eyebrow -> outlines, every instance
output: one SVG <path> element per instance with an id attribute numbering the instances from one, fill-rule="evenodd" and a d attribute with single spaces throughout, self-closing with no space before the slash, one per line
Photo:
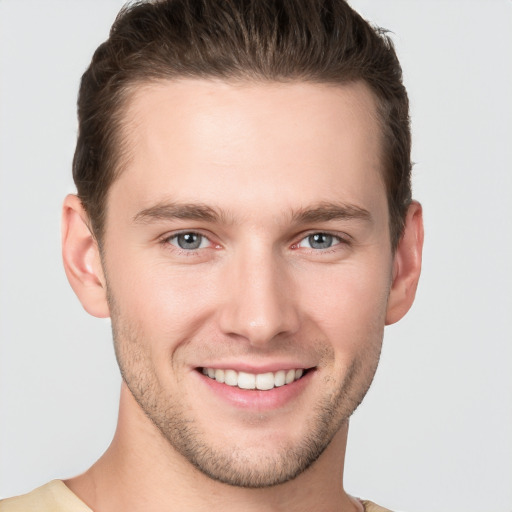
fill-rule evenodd
<path id="1" fill-rule="evenodd" d="M 132 218 L 135 223 L 146 224 L 157 221 L 178 219 L 189 220 L 199 220 L 214 223 L 227 223 L 228 215 L 224 212 L 208 205 L 197 203 L 181 203 L 168 202 L 158 204 L 140 211 Z M 371 222 L 372 217 L 369 211 L 357 205 L 342 203 L 323 202 L 311 207 L 301 208 L 292 212 L 291 220 L 295 224 L 306 224 L 336 220 L 359 220 Z"/>
<path id="2" fill-rule="evenodd" d="M 200 220 L 210 222 L 216 222 L 225 219 L 225 215 L 219 211 L 207 205 L 201 204 L 174 203 L 163 203 L 141 210 L 134 216 L 133 221 L 136 223 L 146 224 L 154 221 L 179 219 L 192 220 Z"/>
<path id="3" fill-rule="evenodd" d="M 299 209 L 293 213 L 292 220 L 298 224 L 304 224 L 320 222 L 325 222 L 335 220 L 359 220 L 368 222 L 372 222 L 372 216 L 369 211 L 357 205 L 342 203 L 322 202 L 316 206 L 308 208 Z"/>

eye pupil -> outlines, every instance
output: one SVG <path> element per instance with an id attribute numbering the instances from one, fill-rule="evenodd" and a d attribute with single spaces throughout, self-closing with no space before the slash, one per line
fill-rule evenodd
<path id="1" fill-rule="evenodd" d="M 325 233 L 316 233 L 308 237 L 308 241 L 311 247 L 317 249 L 323 249 L 331 247 L 333 242 L 333 236 Z"/>
<path id="2" fill-rule="evenodd" d="M 180 248 L 185 249 L 196 249 L 200 247 L 202 239 L 201 235 L 194 233 L 183 233 L 177 236 L 177 242 Z"/>

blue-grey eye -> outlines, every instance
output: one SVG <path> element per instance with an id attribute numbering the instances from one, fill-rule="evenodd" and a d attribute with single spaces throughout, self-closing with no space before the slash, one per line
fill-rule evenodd
<path id="1" fill-rule="evenodd" d="M 208 246 L 208 239 L 202 235 L 194 232 L 184 232 L 186 233 L 181 233 L 174 236 L 169 239 L 169 242 L 173 245 L 185 250 L 194 250 L 202 248 Z"/>
<path id="2" fill-rule="evenodd" d="M 298 246 L 303 247 L 314 249 L 327 249 L 339 243 L 340 243 L 340 239 L 333 235 L 327 233 L 323 233 L 319 232 L 310 235 L 301 240 Z"/>

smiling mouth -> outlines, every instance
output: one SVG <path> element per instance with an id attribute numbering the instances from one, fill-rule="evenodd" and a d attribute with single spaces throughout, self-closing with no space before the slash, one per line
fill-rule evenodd
<path id="1" fill-rule="evenodd" d="M 264 391 L 290 384 L 302 378 L 309 370 L 301 368 L 296 369 L 282 370 L 258 374 L 254 374 L 230 369 L 217 369 L 204 367 L 197 369 L 206 376 L 220 383 L 246 390 L 260 390 Z"/>

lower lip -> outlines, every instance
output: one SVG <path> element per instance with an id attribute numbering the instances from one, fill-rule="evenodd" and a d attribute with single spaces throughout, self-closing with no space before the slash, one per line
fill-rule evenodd
<path id="1" fill-rule="evenodd" d="M 202 374 L 203 373 L 196 372 L 201 381 L 218 397 L 233 406 L 244 409 L 261 410 L 270 410 L 280 408 L 297 398 L 304 390 L 311 380 L 314 370 L 309 370 L 304 376 L 292 383 L 270 389 L 264 391 L 255 389 L 253 390 L 247 390 L 217 382 L 216 380 Z"/>

